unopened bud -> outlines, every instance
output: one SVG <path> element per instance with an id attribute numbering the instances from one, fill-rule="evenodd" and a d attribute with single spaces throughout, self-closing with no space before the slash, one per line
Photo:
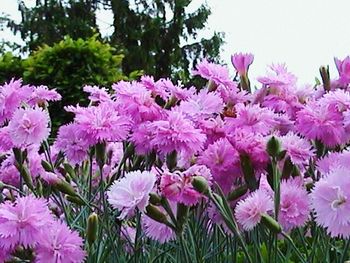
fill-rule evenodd
<path id="1" fill-rule="evenodd" d="M 32 178 L 29 171 L 27 167 L 23 165 L 20 169 L 20 174 L 22 177 L 24 181 L 30 190 L 33 190 L 34 189 L 33 182 Z"/>
<path id="2" fill-rule="evenodd" d="M 207 180 L 202 176 L 194 176 L 192 180 L 192 185 L 196 191 L 205 195 L 207 195 L 208 194 L 210 190 Z"/>
<path id="3" fill-rule="evenodd" d="M 146 215 L 153 219 L 154 220 L 158 222 L 163 223 L 167 222 L 167 218 L 165 214 L 157 207 L 151 204 L 149 204 L 146 208 Z"/>
<path id="4" fill-rule="evenodd" d="M 152 192 L 148 195 L 150 196 L 149 202 L 153 205 L 157 206 L 161 204 L 162 199 L 161 196 L 160 196 L 157 194 Z"/>
<path id="5" fill-rule="evenodd" d="M 207 84 L 207 87 L 209 92 L 214 91 L 217 89 L 217 85 L 213 80 L 209 80 Z"/>
<path id="6" fill-rule="evenodd" d="M 279 154 L 281 150 L 280 144 L 278 140 L 277 140 L 275 136 L 272 136 L 267 143 L 267 150 L 268 154 L 272 157 L 277 157 Z"/>
<path id="7" fill-rule="evenodd" d="M 240 161 L 241 167 L 244 177 L 246 183 L 249 189 L 253 191 L 257 189 L 258 187 L 258 183 L 256 179 L 254 171 L 253 166 L 250 159 L 248 155 L 240 155 Z"/>
<path id="8" fill-rule="evenodd" d="M 228 194 L 227 199 L 229 201 L 234 201 L 244 195 L 248 190 L 248 189 L 247 185 L 243 185 L 241 186 L 240 186 L 235 189 Z"/>
<path id="9" fill-rule="evenodd" d="M 96 161 L 101 168 L 105 163 L 106 161 L 106 144 L 103 142 L 101 143 L 96 144 L 95 149 L 96 157 Z"/>
<path id="10" fill-rule="evenodd" d="M 72 196 L 78 196 L 78 195 L 74 189 L 70 184 L 63 180 L 61 180 L 56 183 L 56 184 L 53 185 L 56 189 L 65 194 Z"/>
<path id="11" fill-rule="evenodd" d="M 166 163 L 169 170 L 172 171 L 176 168 L 177 164 L 177 152 L 175 151 L 173 151 L 167 155 L 166 159 Z"/>
<path id="12" fill-rule="evenodd" d="M 70 164 L 66 163 L 63 164 L 64 168 L 64 169 L 68 175 L 72 178 L 76 178 L 76 175 L 74 169 Z"/>
<path id="13" fill-rule="evenodd" d="M 329 91 L 330 89 L 330 81 L 329 66 L 321 66 L 319 70 L 322 80 L 324 89 L 325 91 Z"/>
<path id="14" fill-rule="evenodd" d="M 98 225 L 98 217 L 96 213 L 94 211 L 88 218 L 87 222 L 87 226 L 86 233 L 87 240 L 90 246 L 93 244 L 97 237 Z"/>
<path id="15" fill-rule="evenodd" d="M 50 172 L 54 172 L 54 171 L 50 163 L 44 160 L 43 161 L 42 159 L 41 164 L 45 171 Z"/>
<path id="16" fill-rule="evenodd" d="M 261 223 L 271 230 L 272 232 L 277 234 L 282 232 L 282 228 L 278 222 L 270 216 L 266 214 L 262 214 L 261 219 Z"/>

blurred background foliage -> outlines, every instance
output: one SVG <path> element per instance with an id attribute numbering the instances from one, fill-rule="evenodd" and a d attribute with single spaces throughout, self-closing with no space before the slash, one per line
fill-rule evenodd
<path id="1" fill-rule="evenodd" d="M 67 116 L 63 113 L 62 106 L 70 104 L 85 103 L 81 88 L 85 84 L 107 86 L 116 81 L 123 79 L 135 79 L 143 73 L 152 75 L 157 79 L 163 77 L 169 77 L 174 81 L 181 81 L 188 86 L 193 85 L 204 85 L 191 77 L 190 72 L 201 59 L 206 58 L 215 62 L 220 62 L 220 50 L 223 43 L 223 33 L 214 32 L 212 36 L 206 39 L 200 37 L 200 32 L 204 30 L 209 16 L 211 12 L 205 1 L 195 11 L 189 11 L 192 0 L 36 0 L 34 7 L 27 7 L 26 1 L 18 0 L 18 9 L 21 14 L 21 21 L 16 22 L 7 14 L 0 14 L 0 31 L 8 27 L 15 34 L 19 35 L 23 41 L 23 46 L 3 40 L 0 46 L 0 81 L 5 82 L 13 77 L 17 78 L 22 77 L 24 82 L 36 85 L 46 85 L 59 91 L 63 97 L 63 101 L 53 107 L 51 112 L 56 122 L 68 122 Z M 100 30 L 97 25 L 98 12 L 105 12 L 113 17 L 109 35 L 102 37 Z"/>

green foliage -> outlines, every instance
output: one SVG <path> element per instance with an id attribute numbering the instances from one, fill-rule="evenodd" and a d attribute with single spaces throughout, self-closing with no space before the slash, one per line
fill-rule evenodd
<path id="1" fill-rule="evenodd" d="M 57 90 L 62 96 L 62 101 L 55 103 L 51 109 L 50 112 L 53 117 L 53 121 L 54 125 L 69 121 L 68 115 L 63 111 L 63 106 L 77 104 L 86 105 L 87 101 L 87 96 L 83 96 L 82 89 L 84 85 L 95 85 L 108 86 L 117 81 L 123 79 L 128 79 L 122 73 L 120 65 L 124 56 L 121 54 L 116 54 L 116 50 L 108 44 L 101 42 L 94 37 L 85 40 L 81 39 L 75 40 L 67 36 L 65 39 L 52 46 L 43 46 L 29 56 L 24 62 L 24 69 L 23 78 L 25 82 L 35 85 L 46 85 Z"/>
<path id="2" fill-rule="evenodd" d="M 11 52 L 7 52 L 0 56 L 0 83 L 2 83 L 7 82 L 13 78 L 21 78 L 24 70 L 21 58 L 13 55 Z"/>

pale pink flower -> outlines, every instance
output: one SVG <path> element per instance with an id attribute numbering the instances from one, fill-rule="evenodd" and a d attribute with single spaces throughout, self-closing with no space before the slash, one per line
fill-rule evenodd
<path id="1" fill-rule="evenodd" d="M 331 152 L 321 159 L 317 160 L 316 164 L 317 168 L 317 170 L 321 172 L 322 176 L 327 174 L 332 170 L 338 167 L 343 167 L 349 169 L 350 169 L 350 150 L 346 150 L 342 152 Z"/>
<path id="2" fill-rule="evenodd" d="M 235 54 L 231 56 L 231 61 L 237 72 L 242 76 L 242 75 L 246 75 L 249 67 L 253 62 L 254 58 L 254 55 L 250 53 L 245 54 L 241 53 L 235 53 Z"/>
<path id="3" fill-rule="evenodd" d="M 10 131 L 8 126 L 7 126 L 0 128 L 0 151 L 5 152 L 6 152 L 12 149 L 14 146 L 12 142 L 11 136 L 10 135 Z"/>
<path id="4" fill-rule="evenodd" d="M 153 137 L 151 141 L 151 145 L 157 149 L 161 154 L 167 154 L 176 151 L 186 153 L 187 155 L 191 155 L 199 152 L 202 148 L 205 142 L 206 137 L 200 129 L 196 129 L 191 121 L 185 118 L 185 115 L 180 112 L 170 111 L 168 115 L 167 119 L 153 122 L 150 126 L 153 132 Z"/>
<path id="5" fill-rule="evenodd" d="M 61 96 L 55 89 L 48 89 L 48 87 L 46 86 L 41 85 L 41 86 L 34 87 L 28 102 L 30 106 L 40 105 L 46 103 L 50 101 L 57 101 L 61 100 L 62 97 Z"/>
<path id="6" fill-rule="evenodd" d="M 316 222 L 321 226 L 326 228 L 328 233 L 333 237 L 339 236 L 343 238 L 347 238 L 350 237 L 350 190 L 349 169 L 338 167 L 329 172 L 326 176 L 320 179 L 320 181 L 316 182 L 311 194 L 312 206 L 316 213 Z"/>
<path id="7" fill-rule="evenodd" d="M 297 81 L 297 80 L 296 76 L 289 72 L 288 72 L 287 68 L 285 64 L 273 64 L 269 67 L 270 69 L 271 70 L 267 72 L 267 76 L 258 78 L 258 81 L 265 85 L 274 87 L 289 86 L 295 86 Z"/>
<path id="8" fill-rule="evenodd" d="M 156 176 L 154 173 L 146 171 L 134 171 L 132 172 L 126 173 L 124 177 L 114 182 L 107 192 L 109 202 L 113 208 L 118 209 L 121 213 L 118 219 L 123 219 L 130 216 L 134 214 L 135 207 L 136 208 L 143 212 L 148 204 L 149 198 L 149 193 L 151 192 L 156 181 Z"/>
<path id="9" fill-rule="evenodd" d="M 150 122 L 144 122 L 137 125 L 135 126 L 132 133 L 130 140 L 134 143 L 136 152 L 140 155 L 144 155 L 151 152 L 153 148 L 150 142 L 152 138 L 153 134 L 152 128 L 151 127 L 152 123 Z"/>
<path id="10" fill-rule="evenodd" d="M 97 86 L 93 86 L 87 85 L 83 87 L 83 91 L 89 93 L 89 95 L 88 99 L 92 102 L 97 102 L 101 103 L 111 101 L 111 97 L 107 89 L 103 87 L 101 88 Z"/>
<path id="11" fill-rule="evenodd" d="M 195 93 L 195 89 L 196 88 L 192 87 L 188 89 L 184 88 L 180 81 L 178 84 L 178 85 L 173 84 L 173 82 L 169 79 L 164 79 L 164 78 L 157 81 L 156 85 L 158 88 L 159 89 L 166 90 L 169 95 L 169 98 L 175 98 L 178 100 L 186 100 L 190 98 Z"/>
<path id="12" fill-rule="evenodd" d="M 293 228 L 303 226 L 307 220 L 309 216 L 310 211 L 309 204 L 309 197 L 306 190 L 302 186 L 302 181 L 298 181 L 295 179 L 291 179 L 287 181 L 283 180 L 281 184 L 280 205 L 280 209 L 278 219 L 279 223 L 282 225 L 283 229 L 287 231 Z"/>
<path id="13" fill-rule="evenodd" d="M 38 244 L 35 249 L 36 255 L 35 262 L 42 263 L 83 263 L 86 256 L 86 254 L 83 249 L 83 239 L 79 236 L 77 232 L 70 230 L 66 224 L 61 222 L 56 221 L 49 227 L 45 226 L 45 231 L 42 231 L 40 235 L 35 239 L 38 239 Z"/>
<path id="14" fill-rule="evenodd" d="M 34 144 L 39 144 L 48 138 L 50 132 L 49 123 L 49 115 L 46 111 L 38 107 L 33 109 L 31 108 L 20 108 L 14 113 L 13 117 L 9 123 L 9 134 L 11 138 L 13 143 L 16 147 L 20 147 L 29 145 Z"/>
<path id="15" fill-rule="evenodd" d="M 337 69 L 339 73 L 339 80 L 338 80 L 341 85 L 348 85 L 350 82 L 350 56 L 348 56 L 342 60 L 335 58 L 334 59 Z"/>
<path id="16" fill-rule="evenodd" d="M 217 118 L 209 118 L 205 120 L 199 120 L 196 122 L 197 126 L 201 129 L 206 136 L 207 138 L 205 145 L 206 146 L 211 144 L 220 139 L 225 137 L 225 131 L 224 122 L 220 116 L 215 117 Z"/>
<path id="17" fill-rule="evenodd" d="M 0 205 L 0 247 L 4 247 L 5 249 L 12 248 L 18 245 L 22 245 L 26 247 L 34 245 L 38 243 L 38 237 L 42 230 L 51 224 L 53 219 L 47 206 L 47 202 L 42 199 L 36 198 L 32 196 L 26 196 L 24 197 L 19 197 L 15 203 L 6 202 Z"/>
<path id="18" fill-rule="evenodd" d="M 249 231 L 253 229 L 260 222 L 262 214 L 266 214 L 271 211 L 272 211 L 273 207 L 273 200 L 267 195 L 265 191 L 259 190 L 254 191 L 256 192 L 251 193 L 248 197 L 243 200 L 239 201 L 235 209 L 235 216 L 238 222 L 242 226 L 244 230 Z"/>

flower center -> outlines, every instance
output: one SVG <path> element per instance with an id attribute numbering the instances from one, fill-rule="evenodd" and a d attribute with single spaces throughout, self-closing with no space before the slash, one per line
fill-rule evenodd
<path id="1" fill-rule="evenodd" d="M 337 209 L 347 201 L 346 198 L 343 193 L 339 187 L 337 187 L 337 199 L 336 199 L 331 203 L 331 207 L 334 211 L 335 210 Z"/>

